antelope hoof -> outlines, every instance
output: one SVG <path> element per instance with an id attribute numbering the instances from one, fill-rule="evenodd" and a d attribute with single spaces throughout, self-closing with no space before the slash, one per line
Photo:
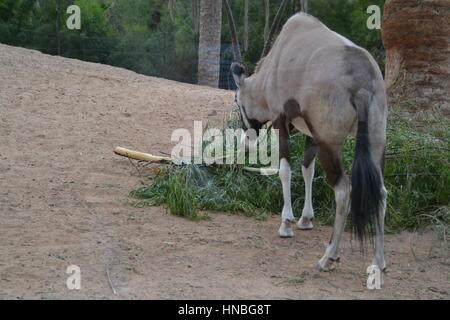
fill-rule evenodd
<path id="1" fill-rule="evenodd" d="M 291 225 L 292 224 L 295 222 L 292 220 L 286 220 L 284 221 L 283 221 L 278 231 L 278 235 L 283 238 L 289 238 L 294 236 L 293 229 Z"/>
<path id="2" fill-rule="evenodd" d="M 302 216 L 299 221 L 297 225 L 298 229 L 303 230 L 310 230 L 314 228 L 313 224 L 312 223 L 313 218 L 309 218 L 305 217 Z"/>
<path id="3" fill-rule="evenodd" d="M 335 267 L 334 263 L 338 263 L 340 262 L 340 258 L 339 257 L 335 259 L 331 258 L 325 259 L 324 258 L 320 259 L 318 263 L 316 264 L 315 268 L 323 272 L 329 272 L 334 270 L 335 268 Z"/>

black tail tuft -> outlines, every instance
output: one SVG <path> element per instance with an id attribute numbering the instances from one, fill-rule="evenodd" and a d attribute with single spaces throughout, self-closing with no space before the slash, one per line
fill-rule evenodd
<path id="1" fill-rule="evenodd" d="M 356 138 L 355 158 L 352 169 L 351 182 L 352 187 L 351 196 L 351 222 L 352 228 L 362 244 L 366 238 L 368 232 L 372 235 L 374 223 L 378 223 L 378 215 L 382 202 L 382 193 L 381 195 L 382 182 L 379 169 L 375 166 L 371 156 L 368 131 L 368 110 L 372 94 L 365 89 L 361 89 L 354 97 L 353 102 L 358 115 L 358 126 Z"/>

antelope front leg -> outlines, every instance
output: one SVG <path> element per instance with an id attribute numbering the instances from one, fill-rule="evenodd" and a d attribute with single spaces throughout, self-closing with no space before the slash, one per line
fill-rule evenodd
<path id="1" fill-rule="evenodd" d="M 282 185 L 284 204 L 282 212 L 281 226 L 280 227 L 278 233 L 280 237 L 293 237 L 293 230 L 291 225 L 296 222 L 293 213 L 291 201 L 291 171 L 289 163 L 285 158 L 282 158 L 280 164 L 279 175 Z"/>
<path id="2" fill-rule="evenodd" d="M 302 211 L 302 215 L 298 223 L 298 228 L 302 230 L 309 230 L 314 228 L 312 222 L 314 218 L 314 213 L 312 203 L 312 181 L 314 177 L 315 162 L 313 161 L 309 167 L 302 166 L 302 172 L 305 184 L 305 200 L 304 207 Z"/>
<path id="3" fill-rule="evenodd" d="M 297 225 L 299 229 L 304 230 L 308 230 L 313 229 L 312 221 L 314 218 L 314 213 L 312 203 L 312 184 L 314 176 L 315 166 L 315 159 L 317 151 L 317 146 L 314 142 L 313 138 L 307 136 L 306 140 L 304 156 L 304 160 L 302 166 L 302 173 L 305 185 L 305 200 L 304 207 L 302 211 L 302 215 Z"/>
<path id="4" fill-rule="evenodd" d="M 293 230 L 291 225 L 295 222 L 291 201 L 291 169 L 289 163 L 289 137 L 288 124 L 285 115 L 280 115 L 273 123 L 273 127 L 279 130 L 279 150 L 280 162 L 279 175 L 282 185 L 283 196 L 284 204 L 282 212 L 281 223 L 278 233 L 280 237 L 293 237 Z"/>

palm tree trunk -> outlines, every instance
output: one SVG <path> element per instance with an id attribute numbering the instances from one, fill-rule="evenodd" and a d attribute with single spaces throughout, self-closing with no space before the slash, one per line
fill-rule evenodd
<path id="1" fill-rule="evenodd" d="M 450 46 L 450 29 L 448 25 L 450 18 L 450 12 L 447 0 L 430 0 L 426 1 L 416 0 L 389 0 L 385 2 L 382 26 L 382 40 L 386 50 L 385 77 L 387 88 L 394 94 L 398 91 L 414 104 L 422 108 L 430 109 L 435 107 L 450 115 L 450 97 L 449 92 L 450 66 L 450 55 L 447 50 Z"/>
<path id="2" fill-rule="evenodd" d="M 220 60 L 220 47 L 222 11 L 222 0 L 201 0 L 200 4 L 200 21 L 198 73 L 198 84 L 214 87 L 218 87 L 219 82 Z"/>
<path id="3" fill-rule="evenodd" d="M 300 0 L 300 3 L 301 11 L 307 13 L 308 11 L 308 0 Z"/>

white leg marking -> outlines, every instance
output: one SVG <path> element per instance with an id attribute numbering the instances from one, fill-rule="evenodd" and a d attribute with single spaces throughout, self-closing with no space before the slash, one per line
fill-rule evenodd
<path id="1" fill-rule="evenodd" d="M 280 165 L 279 176 L 282 184 L 284 203 L 282 214 L 281 225 L 278 232 L 279 236 L 284 237 L 293 237 L 293 231 L 291 225 L 295 220 L 292 209 L 291 198 L 291 171 L 290 166 L 288 162 L 285 158 L 281 158 Z"/>
<path id="2" fill-rule="evenodd" d="M 315 167 L 315 159 L 310 164 L 308 168 L 302 167 L 302 172 L 304 180 L 305 186 L 305 200 L 304 207 L 302 211 L 302 216 L 297 225 L 299 229 L 306 230 L 313 229 L 312 219 L 314 218 L 314 213 L 312 203 L 312 182 L 314 177 Z"/>
<path id="3" fill-rule="evenodd" d="M 350 184 L 347 177 L 342 177 L 338 184 L 334 188 L 335 193 L 336 209 L 336 213 L 332 238 L 330 243 L 326 250 L 324 255 L 319 261 L 317 267 L 318 268 L 323 271 L 330 271 L 333 261 L 338 261 L 338 257 L 339 245 L 341 237 L 345 224 L 346 219 L 349 212 L 350 188 Z"/>

